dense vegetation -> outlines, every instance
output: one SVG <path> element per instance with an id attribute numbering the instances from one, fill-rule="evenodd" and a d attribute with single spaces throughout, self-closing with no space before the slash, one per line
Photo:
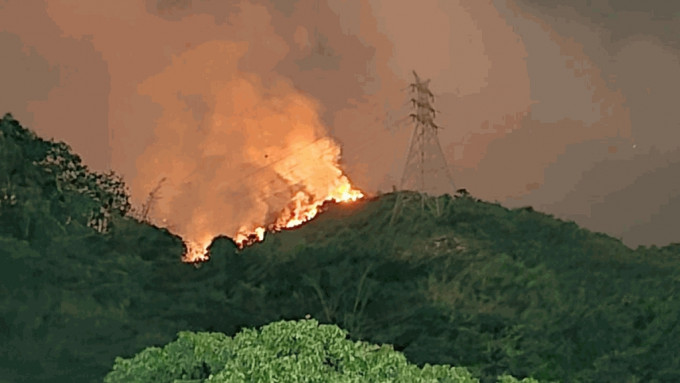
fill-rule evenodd
<path id="1" fill-rule="evenodd" d="M 130 359 L 117 358 L 112 372 L 106 376 L 105 383 L 152 382 L 222 382 L 226 383 L 269 382 L 341 383 L 360 382 L 391 382 L 414 383 L 446 382 L 455 383 L 479 383 L 465 368 L 426 364 L 422 369 L 408 362 L 402 353 L 396 352 L 389 346 L 378 346 L 359 341 L 354 342 L 346 339 L 347 333 L 334 325 L 319 325 L 315 319 L 272 323 L 258 331 L 247 329 L 239 333 L 232 339 L 220 333 L 201 333 L 181 332 L 177 340 L 161 348 L 151 346 Z M 499 382 L 504 383 L 521 383 L 512 376 L 501 376 Z M 539 383 L 534 379 L 526 378 L 522 383 Z"/>
<path id="2" fill-rule="evenodd" d="M 7 115 L 0 122 L 0 310 L 0 382 L 100 381 L 113 368 L 115 356 L 130 357 L 150 346 L 168 344 L 180 331 L 219 332 L 231 337 L 244 328 L 255 328 L 284 319 L 299 319 L 308 314 L 323 323 L 335 324 L 348 331 L 351 339 L 391 345 L 415 365 L 440 364 L 463 366 L 486 383 L 501 375 L 571 382 L 680 382 L 678 279 L 680 262 L 680 244 L 630 250 L 619 241 L 527 209 L 510 210 L 463 194 L 430 199 L 422 206 L 418 194 L 394 193 L 351 205 L 329 205 L 325 213 L 301 228 L 267 236 L 264 242 L 239 251 L 231 240 L 221 236 L 210 245 L 211 261 L 197 266 L 179 263 L 183 248 L 181 240 L 164 230 L 131 219 L 123 182 L 114 174 L 91 173 L 65 144 L 43 141 Z"/>

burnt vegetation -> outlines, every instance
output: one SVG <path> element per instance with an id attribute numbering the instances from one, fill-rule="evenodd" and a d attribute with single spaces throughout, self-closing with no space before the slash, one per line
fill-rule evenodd
<path id="1" fill-rule="evenodd" d="M 631 250 L 617 240 L 528 209 L 512 210 L 473 198 L 467 191 L 422 202 L 418 194 L 402 193 L 405 201 L 397 216 L 393 208 L 399 192 L 347 205 L 327 205 L 323 214 L 304 226 L 267 236 L 264 241 L 241 250 L 228 237 L 219 237 L 209 246 L 211 261 L 193 266 L 181 263 L 182 239 L 133 217 L 122 180 L 114 174 L 97 174 L 88 170 L 65 144 L 42 140 L 7 114 L 0 125 L 0 381 L 18 382 L 102 381 L 117 356 L 129 357 L 150 346 L 167 344 L 181 331 L 212 331 L 232 336 L 245 327 L 258 327 L 278 320 L 310 317 L 345 328 L 352 339 L 391 344 L 415 364 L 449 364 L 467 368 L 486 383 L 503 374 L 566 382 L 680 382 L 678 281 L 680 273 L 680 244 Z"/>

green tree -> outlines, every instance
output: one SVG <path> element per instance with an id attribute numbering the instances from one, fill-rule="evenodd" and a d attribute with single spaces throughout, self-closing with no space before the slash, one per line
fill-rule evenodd
<path id="1" fill-rule="evenodd" d="M 320 325 L 315 319 L 295 321 L 280 321 L 264 326 L 259 330 L 245 329 L 232 338 L 220 333 L 202 333 L 180 332 L 178 339 L 162 348 L 149 347 L 130 359 L 117 358 L 112 370 L 105 378 L 105 383 L 132 382 L 296 382 L 402 382 L 406 383 L 431 382 L 469 383 L 478 382 L 467 369 L 445 365 L 425 365 L 421 368 L 408 362 L 403 354 L 386 345 L 381 346 L 347 339 L 347 332 L 334 325 Z M 504 374 L 498 382 L 505 383 L 521 382 Z M 531 378 L 520 381 L 527 383 L 537 382 Z"/>

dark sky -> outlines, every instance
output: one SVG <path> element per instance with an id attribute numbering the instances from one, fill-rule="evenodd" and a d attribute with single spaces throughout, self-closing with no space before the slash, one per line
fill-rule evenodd
<path id="1" fill-rule="evenodd" d="M 335 163 L 338 149 L 342 149 L 341 167 L 356 186 L 371 194 L 399 184 L 412 127 L 402 118 L 410 113 L 405 90 L 414 69 L 430 80 L 441 130 L 440 142 L 457 187 L 467 188 L 474 196 L 510 207 L 526 205 L 621 239 L 629 246 L 680 243 L 680 2 L 619 0 L 415 0 L 348 0 L 248 1 L 178 0 L 112 2 L 101 0 L 0 0 L 0 46 L 2 50 L 0 107 L 45 137 L 67 141 L 96 171 L 112 168 L 125 176 L 138 203 L 163 176 L 169 178 L 157 216 L 188 235 L 190 225 L 213 235 L 263 223 L 302 189 L 314 195 L 341 178 Z"/>

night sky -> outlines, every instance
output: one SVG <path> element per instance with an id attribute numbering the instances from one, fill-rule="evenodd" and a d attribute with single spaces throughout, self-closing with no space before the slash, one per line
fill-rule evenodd
<path id="1" fill-rule="evenodd" d="M 228 1 L 206 0 L 115 1 L 93 0 L 0 0 L 0 108 L 43 137 L 66 141 L 94 171 L 112 169 L 122 174 L 130 185 L 134 201 L 141 202 L 162 176 L 169 179 L 160 215 L 171 224 L 206 225 L 212 234 L 267 220 L 299 188 L 319 189 L 294 180 L 317 177 L 318 183 L 338 177 L 333 166 L 309 169 L 309 161 L 334 162 L 337 150 L 342 148 L 341 168 L 355 186 L 370 194 L 398 187 L 412 130 L 407 88 L 414 70 L 431 81 L 440 132 L 439 139 L 456 187 L 466 188 L 473 196 L 509 207 L 528 206 L 623 240 L 628 246 L 680 243 L 680 1 L 597 0 L 370 0 Z M 298 156 L 311 146 L 316 152 Z"/>

